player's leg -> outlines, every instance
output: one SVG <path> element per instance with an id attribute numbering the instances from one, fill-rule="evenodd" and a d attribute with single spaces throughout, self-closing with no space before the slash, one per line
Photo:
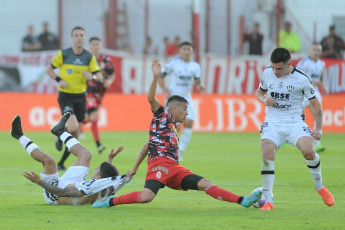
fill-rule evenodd
<path id="1" fill-rule="evenodd" d="M 117 205 L 125 204 L 140 203 L 146 203 L 150 202 L 154 199 L 160 188 L 163 188 L 164 186 L 165 185 L 160 182 L 155 180 L 147 180 L 145 183 L 145 187 L 143 191 L 136 191 L 117 197 L 109 197 L 109 198 L 105 200 L 97 201 L 91 206 L 94 207 L 111 207 Z"/>
<path id="2" fill-rule="evenodd" d="M 183 154 L 185 151 L 190 141 L 192 134 L 192 130 L 193 120 L 187 119 L 185 119 L 183 123 L 183 130 L 179 140 L 179 154 L 178 152 L 179 157 L 179 161 L 183 161 Z"/>
<path id="3" fill-rule="evenodd" d="M 322 181 L 321 170 L 320 158 L 318 154 L 315 152 L 314 147 L 314 139 L 309 136 L 303 136 L 298 139 L 296 146 L 299 148 L 303 155 L 306 160 L 307 166 L 312 176 L 314 182 L 315 188 L 317 191 L 321 196 L 326 205 L 331 206 L 334 204 L 334 199 L 332 195 L 324 186 Z"/>
<path id="4" fill-rule="evenodd" d="M 98 124 L 98 107 L 94 107 L 96 108 L 92 108 L 92 110 L 89 110 L 89 114 L 91 125 L 91 129 L 94 140 L 95 141 L 98 153 L 102 153 L 105 149 L 105 146 L 101 144 L 100 139 Z"/>
<path id="5" fill-rule="evenodd" d="M 82 146 L 78 140 L 65 130 L 66 123 L 68 122 L 70 115 L 69 113 L 65 113 L 61 118 L 60 122 L 51 129 L 51 132 L 55 135 L 60 138 L 60 140 L 64 142 L 69 151 L 77 157 L 77 159 L 73 165 L 74 166 L 84 166 L 89 167 L 91 158 L 92 157 L 90 152 Z"/>
<path id="6" fill-rule="evenodd" d="M 214 198 L 218 200 L 221 200 L 233 203 L 237 203 L 245 207 L 249 207 L 250 206 L 255 202 L 260 199 L 261 195 L 261 191 L 259 191 L 255 194 L 251 194 L 245 197 L 237 195 L 219 187 L 208 180 L 207 179 L 195 174 L 191 174 L 184 177 L 181 182 L 181 187 L 185 190 L 199 190 L 204 191 L 209 195 Z"/>
<path id="7" fill-rule="evenodd" d="M 12 123 L 12 128 L 11 133 L 12 137 L 13 137 L 18 140 L 31 157 L 37 161 L 42 163 L 43 167 L 44 174 L 53 174 L 57 172 L 57 168 L 55 160 L 49 155 L 41 151 L 38 146 L 27 137 L 23 134 L 21 123 L 21 119 L 19 115 L 14 118 L 14 119 Z"/>

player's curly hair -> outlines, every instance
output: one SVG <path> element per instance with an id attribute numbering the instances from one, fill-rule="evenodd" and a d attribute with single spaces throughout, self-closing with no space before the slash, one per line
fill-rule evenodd
<path id="1" fill-rule="evenodd" d="M 288 50 L 284 48 L 278 47 L 272 52 L 271 57 L 270 59 L 272 63 L 279 63 L 281 62 L 286 63 L 291 60 L 291 55 L 289 51 Z"/>
<path id="2" fill-rule="evenodd" d="M 100 174 L 101 178 L 111 177 L 118 176 L 119 174 L 119 173 L 116 167 L 112 164 L 108 162 L 103 162 L 100 166 Z"/>

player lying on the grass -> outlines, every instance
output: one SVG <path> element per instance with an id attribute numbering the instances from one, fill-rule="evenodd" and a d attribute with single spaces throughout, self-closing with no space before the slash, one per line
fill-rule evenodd
<path id="1" fill-rule="evenodd" d="M 247 196 L 239 196 L 219 187 L 205 178 L 195 174 L 180 165 L 178 161 L 178 141 L 176 122 L 183 122 L 188 113 L 187 109 L 188 103 L 186 99 L 180 96 L 175 95 L 169 98 L 167 102 L 167 108 L 164 108 L 155 96 L 158 78 L 161 73 L 161 65 L 157 58 L 153 60 L 152 67 L 152 71 L 154 75 L 148 94 L 148 98 L 153 114 L 153 118 L 151 124 L 149 142 L 145 144 L 137 159 L 133 168 L 127 172 L 127 176 L 133 176 L 137 171 L 139 166 L 148 154 L 148 170 L 145 185 L 143 191 L 137 191 L 117 197 L 110 197 L 101 201 L 96 201 L 92 207 L 108 207 L 121 204 L 142 203 L 147 203 L 153 200 L 160 189 L 166 186 L 173 189 L 179 189 L 188 190 L 188 189 L 205 191 L 210 196 L 216 199 L 239 204 L 245 207 L 251 206 L 253 202 L 258 201 L 261 195 L 261 191 L 257 191 Z"/>
<path id="2" fill-rule="evenodd" d="M 118 169 L 111 163 L 114 157 L 124 149 L 121 145 L 116 151 L 112 150 L 108 157 L 108 161 L 95 168 L 91 180 L 86 180 L 89 171 L 90 161 L 92 156 L 90 152 L 81 145 L 78 140 L 69 133 L 65 131 L 65 125 L 71 113 L 65 113 L 62 117 L 59 123 L 51 129 L 51 132 L 62 140 L 73 154 L 77 156 L 77 160 L 65 173 L 61 178 L 59 176 L 55 160 L 49 155 L 41 151 L 38 146 L 23 134 L 21 123 L 21 119 L 19 115 L 14 118 L 12 125 L 11 135 L 18 140 L 33 159 L 43 164 L 43 173 L 41 173 L 42 181 L 39 176 L 33 172 L 29 173 L 25 171 L 23 175 L 29 180 L 39 185 L 44 188 L 43 194 L 45 199 L 48 204 L 70 205 L 80 205 L 94 202 L 98 199 L 103 199 L 116 192 L 131 180 L 125 176 L 119 176 Z"/>

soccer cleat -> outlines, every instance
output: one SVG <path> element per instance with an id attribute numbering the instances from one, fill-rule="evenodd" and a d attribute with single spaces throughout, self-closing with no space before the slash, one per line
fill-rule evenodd
<path id="1" fill-rule="evenodd" d="M 56 137 L 55 144 L 56 149 L 59 151 L 63 150 L 62 149 L 62 142 L 59 137 Z"/>
<path id="2" fill-rule="evenodd" d="M 63 164 L 57 164 L 57 169 L 60 171 L 65 171 L 66 169 Z"/>
<path id="3" fill-rule="evenodd" d="M 114 198 L 114 196 L 110 196 L 106 199 L 100 200 L 93 203 L 92 207 L 95 208 L 101 208 L 110 207 L 110 203 L 109 205 L 110 199 Z"/>
<path id="4" fill-rule="evenodd" d="M 101 154 L 106 148 L 104 145 L 100 144 L 97 148 L 98 153 Z"/>
<path id="5" fill-rule="evenodd" d="M 65 132 L 65 129 L 66 123 L 69 118 L 71 114 L 72 113 L 68 112 L 64 114 L 61 118 L 58 124 L 57 124 L 53 127 L 51 129 L 51 133 L 57 136 L 58 137 Z"/>
<path id="6" fill-rule="evenodd" d="M 273 210 L 274 208 L 273 204 L 269 203 L 271 202 L 266 202 L 263 206 L 263 207 L 259 209 L 263 211 Z"/>
<path id="7" fill-rule="evenodd" d="M 326 205 L 331 206 L 334 204 L 334 199 L 331 193 L 324 187 L 321 189 L 316 191 L 321 195 L 321 196 L 323 200 Z"/>
<path id="8" fill-rule="evenodd" d="M 315 148 L 315 152 L 317 152 L 317 153 L 325 151 L 326 148 L 320 144 L 318 145 L 316 145 Z"/>
<path id="9" fill-rule="evenodd" d="M 11 134 L 14 138 L 18 139 L 22 136 L 24 135 L 22 131 L 21 120 L 21 119 L 20 115 L 18 115 L 13 119 L 12 124 Z"/>
<path id="10" fill-rule="evenodd" d="M 262 191 L 258 190 L 259 191 L 255 191 L 251 194 L 243 197 L 243 199 L 241 203 L 239 203 L 243 206 L 248 208 L 249 207 L 255 202 L 257 202 L 261 197 Z"/>

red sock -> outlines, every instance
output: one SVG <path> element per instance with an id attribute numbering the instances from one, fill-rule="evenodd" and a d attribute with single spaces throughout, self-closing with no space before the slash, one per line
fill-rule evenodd
<path id="1" fill-rule="evenodd" d="M 113 200 L 113 204 L 115 205 L 124 204 L 138 203 L 142 203 L 141 200 L 141 191 L 136 191 L 117 197 L 116 196 Z"/>
<path id="2" fill-rule="evenodd" d="M 99 141 L 100 137 L 99 139 L 99 134 L 97 120 L 92 120 L 91 123 L 91 129 L 93 136 L 93 137 L 95 141 L 95 142 Z"/>
<path id="3" fill-rule="evenodd" d="M 237 203 L 239 199 L 241 196 L 236 195 L 224 189 L 220 188 L 219 187 L 215 185 L 212 185 L 205 190 L 207 194 L 218 200 L 221 200 L 234 203 Z"/>

